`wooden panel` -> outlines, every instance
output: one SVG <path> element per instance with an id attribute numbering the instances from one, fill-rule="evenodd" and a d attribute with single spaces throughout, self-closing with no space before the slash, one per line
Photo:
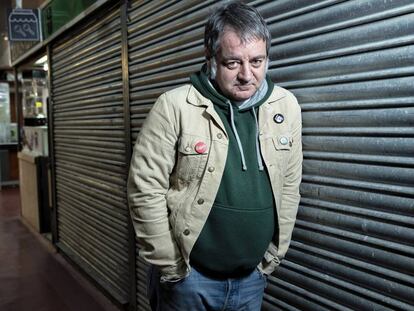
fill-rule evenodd
<path id="1" fill-rule="evenodd" d="M 36 169 L 35 158 L 29 155 L 21 153 L 18 153 L 19 162 L 20 170 L 20 188 L 21 200 L 22 216 L 36 231 L 40 231 L 39 214 L 38 198 Z"/>

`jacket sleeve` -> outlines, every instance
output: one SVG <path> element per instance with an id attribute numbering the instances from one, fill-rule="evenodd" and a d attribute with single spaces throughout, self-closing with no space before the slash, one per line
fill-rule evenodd
<path id="1" fill-rule="evenodd" d="M 295 121 L 292 126 L 292 136 L 291 141 L 292 145 L 291 154 L 288 162 L 283 184 L 282 185 L 282 196 L 280 210 L 280 221 L 279 228 L 280 232 L 279 237 L 279 247 L 277 253 L 278 260 L 281 261 L 284 257 L 289 247 L 296 219 L 296 217 L 300 200 L 300 194 L 299 189 L 302 177 L 302 164 L 303 160 L 302 147 L 302 126 L 301 111 L 296 99 L 291 95 L 293 97 L 295 105 L 295 114 L 294 119 Z"/>
<path id="2" fill-rule="evenodd" d="M 166 200 L 166 195 L 169 188 L 169 179 L 175 163 L 176 152 L 177 132 L 174 126 L 174 114 L 170 112 L 171 106 L 167 99 L 167 95 L 163 93 L 154 105 L 142 127 L 135 144 L 131 161 L 128 182 L 128 197 L 130 212 L 139 247 L 139 255 L 149 263 L 159 267 L 163 279 L 169 279 L 168 274 L 172 271 L 177 271 L 177 266 L 185 267 L 169 223 L 169 210 Z"/>
<path id="3" fill-rule="evenodd" d="M 300 199 L 299 188 L 302 176 L 302 163 L 303 159 L 302 150 L 302 128 L 301 111 L 296 99 L 292 94 L 289 94 L 293 112 L 292 114 L 294 121 L 291 127 L 291 143 L 292 145 L 286 169 L 281 186 L 281 195 L 279 213 L 279 237 L 278 246 L 275 242 L 271 242 L 266 252 L 262 261 L 259 265 L 259 269 L 266 274 L 271 274 L 280 263 L 285 256 L 290 244 L 293 230 L 295 223 Z"/>

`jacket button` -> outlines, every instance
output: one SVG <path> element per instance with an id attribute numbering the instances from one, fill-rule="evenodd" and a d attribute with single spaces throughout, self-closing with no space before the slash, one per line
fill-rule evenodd
<path id="1" fill-rule="evenodd" d="M 185 149 L 186 152 L 190 152 L 192 150 L 190 146 L 187 146 Z"/>
<path id="2" fill-rule="evenodd" d="M 209 173 L 210 172 L 214 172 L 215 168 L 211 166 L 208 168 Z"/>
<path id="3" fill-rule="evenodd" d="M 201 205 L 202 204 L 204 203 L 204 199 L 200 199 L 202 198 L 198 199 L 197 203 Z"/>
<path id="4" fill-rule="evenodd" d="M 282 145 L 286 145 L 290 142 L 289 141 L 287 137 L 281 137 L 280 140 L 279 140 Z"/>
<path id="5" fill-rule="evenodd" d="M 223 135 L 222 133 L 218 133 L 217 136 L 218 139 L 222 139 Z"/>
<path id="6" fill-rule="evenodd" d="M 186 237 L 187 236 L 190 234 L 190 230 L 189 229 L 185 229 L 183 233 Z"/>

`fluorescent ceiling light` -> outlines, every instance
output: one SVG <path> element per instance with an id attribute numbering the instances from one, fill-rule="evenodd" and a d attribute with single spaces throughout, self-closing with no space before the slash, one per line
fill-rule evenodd
<path id="1" fill-rule="evenodd" d="M 44 56 L 38 59 L 35 63 L 35 64 L 39 65 L 43 64 L 47 62 L 47 55 L 44 55 Z"/>

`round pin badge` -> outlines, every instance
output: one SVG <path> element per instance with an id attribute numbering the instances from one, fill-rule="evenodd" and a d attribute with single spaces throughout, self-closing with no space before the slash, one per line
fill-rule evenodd
<path id="1" fill-rule="evenodd" d="M 202 141 L 200 141 L 195 144 L 195 150 L 198 154 L 202 154 L 206 152 L 207 150 L 207 145 Z"/>
<path id="2" fill-rule="evenodd" d="M 277 124 L 281 124 L 284 120 L 284 116 L 281 114 L 276 114 L 273 119 L 274 119 L 274 120 Z"/>

